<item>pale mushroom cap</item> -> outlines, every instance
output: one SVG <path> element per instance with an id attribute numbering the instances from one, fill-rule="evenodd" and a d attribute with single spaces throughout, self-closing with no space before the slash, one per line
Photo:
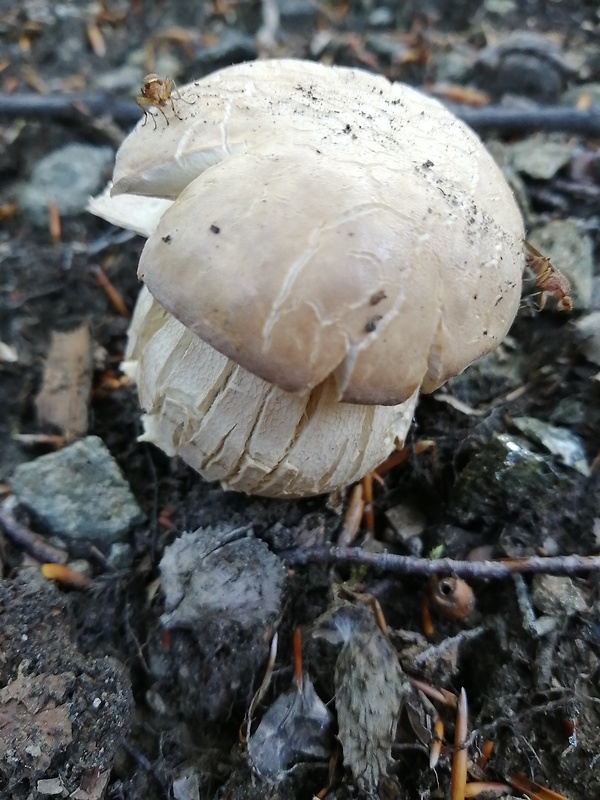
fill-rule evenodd
<path id="1" fill-rule="evenodd" d="M 498 345 L 508 330 L 518 308 L 524 259 L 522 219 L 507 183 L 476 135 L 436 102 L 403 85 L 364 72 L 281 59 L 236 65 L 182 88 L 174 100 L 179 119 L 166 108 L 169 124 L 158 113 L 157 126 L 140 124 L 119 150 L 112 193 L 135 193 L 174 199 L 145 246 L 138 272 L 156 299 L 174 316 L 206 342 L 264 380 L 291 392 L 307 393 L 333 375 L 339 397 L 350 402 L 394 405 L 408 399 L 419 386 L 428 392 Z"/>
<path id="2" fill-rule="evenodd" d="M 152 442 L 170 455 L 178 455 L 209 480 L 219 480 L 225 488 L 261 495 L 291 498 L 325 493 L 356 481 L 383 461 L 396 444 L 401 445 L 410 426 L 418 393 L 400 406 L 370 406 L 337 402 L 335 382 L 331 379 L 304 396 L 288 393 L 266 382 L 237 365 L 202 341 L 163 309 L 144 288 L 140 295 L 130 327 L 126 371 L 137 381 L 141 405 L 145 408 L 143 440 Z"/>

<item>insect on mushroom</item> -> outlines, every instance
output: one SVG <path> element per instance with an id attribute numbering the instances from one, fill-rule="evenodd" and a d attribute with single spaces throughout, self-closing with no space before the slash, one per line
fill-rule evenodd
<path id="1" fill-rule="evenodd" d="M 141 94 L 135 98 L 137 104 L 142 110 L 144 114 L 144 120 L 143 124 L 145 126 L 148 116 L 152 117 L 154 124 L 154 130 L 157 126 L 155 115 L 150 113 L 149 109 L 153 107 L 158 109 L 165 119 L 168 126 L 169 120 L 163 108 L 169 104 L 174 114 L 178 119 L 182 119 L 177 112 L 174 102 L 174 91 L 176 94 L 177 99 L 186 102 L 181 96 L 172 77 L 166 76 L 163 78 L 154 73 L 150 73 L 143 79 L 141 87 Z"/>
<path id="2" fill-rule="evenodd" d="M 549 295 L 557 300 L 557 307 L 559 311 L 572 311 L 573 305 L 570 294 L 571 290 L 570 282 L 565 275 L 552 265 L 549 257 L 544 256 L 529 243 L 525 239 L 524 243 L 526 254 L 526 263 L 535 275 L 537 288 L 541 290 L 539 309 L 543 309 Z"/>

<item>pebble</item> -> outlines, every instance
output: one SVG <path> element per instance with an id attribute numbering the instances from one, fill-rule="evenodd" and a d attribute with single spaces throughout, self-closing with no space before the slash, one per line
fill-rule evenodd
<path id="1" fill-rule="evenodd" d="M 418 557 L 422 555 L 423 547 L 421 536 L 426 526 L 426 519 L 419 509 L 409 505 L 404 504 L 400 504 L 390 508 L 385 512 L 387 520 L 393 530 L 393 534 L 390 538 L 401 543 L 409 549 L 411 555 Z"/>
<path id="2" fill-rule="evenodd" d="M 190 773 L 177 778 L 173 781 L 172 788 L 174 800 L 199 800 L 200 796 L 199 787 L 199 779 L 197 774 L 193 773 Z"/>
<path id="3" fill-rule="evenodd" d="M 539 102 L 551 103 L 558 100 L 568 78 L 573 77 L 573 71 L 563 58 L 560 48 L 556 43 L 543 36 L 527 32 L 515 32 L 502 41 L 490 45 L 481 51 L 474 66 L 474 73 L 479 87 L 497 96 L 508 94 L 528 97 Z"/>
<path id="4" fill-rule="evenodd" d="M 576 470 L 585 476 L 589 476 L 590 471 L 583 443 L 580 438 L 566 428 L 555 426 L 533 417 L 513 417 L 512 423 L 517 429 L 531 440 L 542 446 L 563 464 Z"/>
<path id="5" fill-rule="evenodd" d="M 588 360 L 597 365 L 600 365 L 600 311 L 596 310 L 577 320 L 575 324 L 580 338 L 580 349 Z"/>
<path id="6" fill-rule="evenodd" d="M 392 28 L 394 24 L 394 13 L 388 6 L 379 6 L 371 11 L 368 16 L 368 23 L 371 28 Z"/>
<path id="7" fill-rule="evenodd" d="M 492 436 L 491 440 L 483 449 L 472 456 L 460 474 L 454 488 L 452 505 L 453 513 L 461 524 L 467 524 L 479 519 L 487 519 L 521 511 L 531 506 L 531 497 L 539 497 L 550 491 L 558 491 L 560 480 L 556 474 L 551 461 L 531 451 L 522 438 L 501 434 Z"/>
<path id="8" fill-rule="evenodd" d="M 507 146 L 508 154 L 514 168 L 520 173 L 538 180 L 550 180 L 565 166 L 570 162 L 573 154 L 573 146 L 563 142 L 557 141 L 545 136 L 537 135 Z"/>
<path id="9" fill-rule="evenodd" d="M 117 542 L 111 545 L 107 558 L 107 566 L 115 570 L 124 570 L 130 568 L 133 561 L 133 552 L 130 544 L 123 542 Z"/>
<path id="10" fill-rule="evenodd" d="M 123 539 L 132 526 L 143 521 L 144 516 L 119 468 L 101 439 L 89 435 L 57 452 L 45 455 L 17 467 L 10 481 L 12 489 L 19 502 L 35 514 L 53 534 L 65 539 L 90 541 L 105 550 L 115 542 Z"/>
<path id="11" fill-rule="evenodd" d="M 532 581 L 531 592 L 532 602 L 540 612 L 553 616 L 561 614 L 568 616 L 578 613 L 582 613 L 588 610 L 588 604 L 584 593 L 574 582 L 571 578 L 561 576 L 543 575 L 535 575 Z"/>
<path id="12" fill-rule="evenodd" d="M 20 206 L 25 214 L 37 225 L 48 226 L 48 204 L 51 199 L 55 201 L 60 215 L 64 218 L 86 212 L 89 197 L 97 192 L 105 182 L 113 164 L 114 154 L 112 148 L 104 146 L 100 147 L 84 144 L 72 143 L 50 153 L 35 164 L 28 182 L 21 187 L 18 193 Z"/>
<path id="13" fill-rule="evenodd" d="M 258 54 L 254 37 L 231 28 L 225 28 L 218 42 L 214 46 L 197 50 L 194 61 L 189 66 L 189 73 L 195 75 L 203 75 L 220 68 L 234 64 L 255 59 Z"/>

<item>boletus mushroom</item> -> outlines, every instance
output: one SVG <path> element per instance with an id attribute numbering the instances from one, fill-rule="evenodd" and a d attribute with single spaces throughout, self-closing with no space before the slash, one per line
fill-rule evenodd
<path id="1" fill-rule="evenodd" d="M 225 487 L 268 496 L 298 497 L 327 492 L 363 477 L 405 439 L 419 392 L 431 392 L 502 341 L 517 311 L 524 263 L 522 219 L 506 180 L 476 135 L 436 101 L 410 88 L 362 71 L 293 60 L 275 60 L 236 64 L 180 88 L 173 107 L 155 115 L 156 126 L 140 122 L 117 153 L 111 196 L 96 199 L 91 209 L 110 220 L 148 235 L 138 268 L 144 286 L 130 327 L 127 357 L 145 413 L 145 439 L 184 459 L 209 480 L 220 480 Z"/>

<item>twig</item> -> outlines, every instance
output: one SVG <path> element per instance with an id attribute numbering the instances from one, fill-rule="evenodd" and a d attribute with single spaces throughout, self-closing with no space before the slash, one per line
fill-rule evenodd
<path id="1" fill-rule="evenodd" d="M 470 108 L 447 104 L 448 108 L 471 127 L 479 132 L 494 130 L 506 133 L 512 133 L 536 131 L 559 131 L 596 137 L 600 132 L 600 107 L 594 106 L 587 110 L 581 110 L 563 106 L 546 106 L 529 109 L 510 109 L 497 106 L 490 106 L 482 108 Z"/>
<path id="2" fill-rule="evenodd" d="M 594 137 L 600 135 L 600 107 L 596 106 L 583 110 L 562 106 L 545 106 L 528 109 L 509 109 L 494 105 L 477 108 L 446 104 L 449 109 L 476 131 L 483 132 L 491 130 L 507 133 L 538 131 L 561 131 Z M 16 117 L 53 118 L 73 120 L 80 118 L 82 109 L 93 115 L 106 115 L 123 124 L 131 124 L 140 119 L 140 110 L 133 100 L 115 98 L 107 93 L 97 92 L 49 95 L 28 94 L 24 93 L 0 96 L 0 116 Z"/>
<path id="3" fill-rule="evenodd" d="M 12 515 L 4 509 L 0 509 L 0 525 L 3 529 L 7 537 L 24 549 L 37 560 L 43 563 L 52 563 L 65 564 L 68 559 L 68 554 L 64 551 L 51 545 L 40 536 L 17 522 Z"/>
<path id="4" fill-rule="evenodd" d="M 424 665 L 429 661 L 441 660 L 443 653 L 463 643 L 479 637 L 487 631 L 486 627 L 480 626 L 475 628 L 461 631 L 454 636 L 444 639 L 441 643 L 437 644 L 431 645 L 420 653 L 414 658 L 414 663 L 417 668 Z"/>
<path id="5" fill-rule="evenodd" d="M 571 575 L 600 570 L 600 556 L 579 556 L 539 557 L 535 556 L 519 559 L 508 559 L 500 561 L 463 561 L 444 558 L 435 560 L 384 553 L 372 553 L 357 547 L 332 547 L 316 546 L 311 548 L 287 550 L 279 554 L 288 566 L 297 566 L 315 563 L 359 564 L 394 573 L 428 576 L 436 574 L 452 574 L 463 578 L 496 579 L 505 578 L 516 573 L 543 573 L 555 575 Z"/>

